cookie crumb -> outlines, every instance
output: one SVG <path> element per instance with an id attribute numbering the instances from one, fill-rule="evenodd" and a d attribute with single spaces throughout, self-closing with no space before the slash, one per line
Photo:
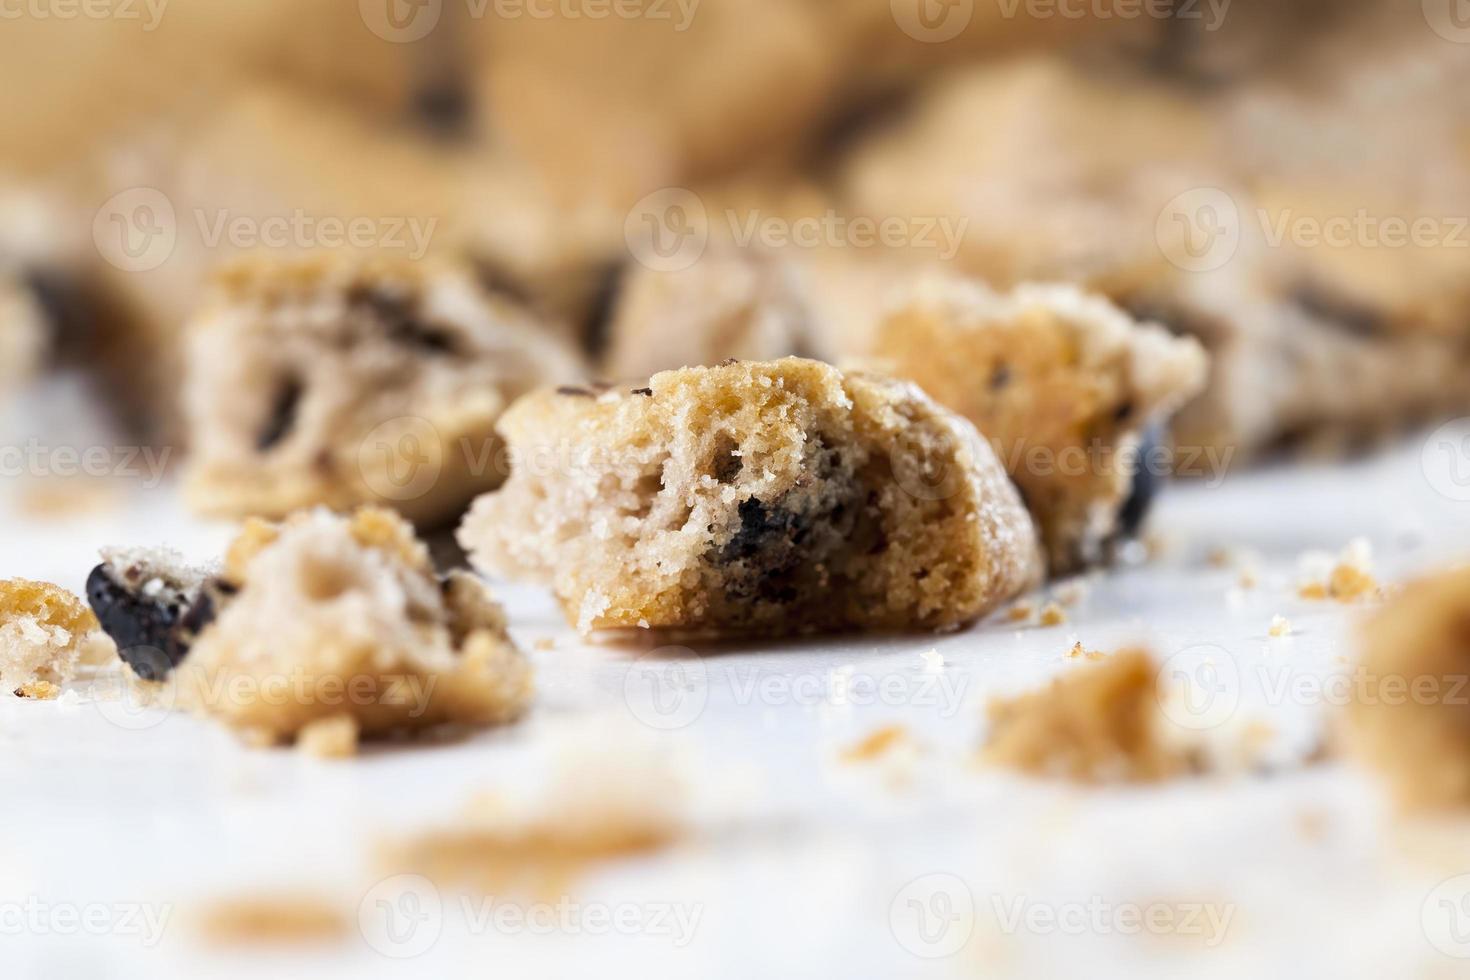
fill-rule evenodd
<path id="1" fill-rule="evenodd" d="M 1083 783 L 1153 782 L 1200 770 L 1198 752 L 1168 739 L 1157 687 L 1158 668 L 1151 653 L 1132 648 L 1068 672 L 1041 689 L 1013 698 L 994 701 L 989 708 L 990 732 L 981 756 L 991 764 L 1046 778 L 1061 778 Z"/>
<path id="2" fill-rule="evenodd" d="M 421 874 L 437 882 L 466 886 L 497 895 L 525 891 L 548 895 L 563 892 L 576 877 L 602 863 L 648 854 L 670 847 L 688 830 L 685 806 L 690 787 L 677 761 L 639 732 L 624 738 L 602 726 L 589 726 L 585 732 L 574 732 L 536 796 L 522 799 L 485 793 L 473 799 L 454 822 L 388 843 L 379 855 L 385 872 Z"/>
<path id="3" fill-rule="evenodd" d="M 910 733 L 904 725 L 893 724 L 878 728 L 857 743 L 842 752 L 841 758 L 844 762 L 853 763 L 867 762 L 877 759 L 910 740 Z"/>
<path id="4" fill-rule="evenodd" d="M 1107 655 L 1100 651 L 1085 648 L 1081 641 L 1077 641 L 1068 651 L 1066 655 L 1068 659 L 1084 659 L 1092 661 L 1102 660 Z"/>
<path id="5" fill-rule="evenodd" d="M 321 943 L 345 938 L 349 931 L 347 916 L 334 904 L 316 896 L 304 895 L 260 895 L 229 898 L 206 902 L 196 921 L 197 931 L 208 944 L 225 946 Z"/>
<path id="6" fill-rule="evenodd" d="M 544 636 L 536 638 L 533 642 L 533 648 L 538 651 L 544 652 L 553 650 L 557 647 L 554 637 Z"/>
<path id="7" fill-rule="evenodd" d="M 945 662 L 942 655 L 938 652 L 937 648 L 931 648 L 921 652 L 920 657 L 926 672 L 935 673 L 940 671 L 945 667 Z"/>
<path id="8" fill-rule="evenodd" d="M 1348 544 L 1335 560 L 1317 553 L 1308 553 L 1300 558 L 1299 565 L 1303 570 L 1304 579 L 1298 591 L 1300 598 L 1312 600 L 1334 599 L 1341 602 L 1350 603 L 1376 596 L 1380 590 L 1373 574 L 1371 545 L 1365 538 L 1357 538 Z"/>
<path id="9" fill-rule="evenodd" d="M 1005 621 L 1012 623 L 1026 622 L 1031 620 L 1035 612 L 1034 604 L 1029 600 L 1021 600 L 1008 607 L 1004 614 Z"/>
<path id="10" fill-rule="evenodd" d="M 296 747 L 303 753 L 318 758 L 348 758 L 357 755 L 360 731 L 358 723 L 351 715 L 342 714 L 316 720 L 305 725 L 298 733 Z"/>
<path id="11" fill-rule="evenodd" d="M 1060 584 L 1054 588 L 1052 594 L 1054 599 L 1065 607 L 1076 607 L 1086 600 L 1091 591 L 1091 586 L 1085 579 L 1077 578 Z"/>
<path id="12" fill-rule="evenodd" d="M 1293 631 L 1292 625 L 1286 617 L 1279 614 L 1273 616 L 1268 632 L 1269 636 L 1276 638 L 1290 636 Z"/>
<path id="13" fill-rule="evenodd" d="M 62 685 L 72 678 L 83 651 L 89 647 L 99 627 L 96 617 L 79 597 L 53 584 L 22 579 L 0 580 L 0 690 L 10 690 L 22 697 L 50 700 L 58 695 Z"/>
<path id="14" fill-rule="evenodd" d="M 1039 624 L 1044 627 L 1049 627 L 1064 624 L 1069 620 L 1065 611 L 1057 602 L 1049 602 L 1042 609 L 1039 616 Z"/>

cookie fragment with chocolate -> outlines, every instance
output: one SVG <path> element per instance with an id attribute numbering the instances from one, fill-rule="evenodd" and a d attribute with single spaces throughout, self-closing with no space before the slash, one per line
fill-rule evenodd
<path id="1" fill-rule="evenodd" d="M 288 744 L 305 732 L 316 745 L 325 725 L 344 726 L 364 739 L 416 732 L 445 725 L 480 727 L 512 721 L 528 707 L 532 686 L 531 667 L 507 635 L 504 613 L 481 581 L 462 571 L 440 577 L 425 545 L 401 517 L 382 508 L 362 508 L 347 516 L 320 509 L 298 514 L 280 524 L 250 520 L 228 551 L 222 575 L 233 595 L 196 638 L 175 671 L 179 703 L 225 724 L 255 744 Z M 338 737 L 333 753 L 346 753 Z"/>
<path id="2" fill-rule="evenodd" d="M 766 362 L 737 362 L 658 373 L 644 387 L 611 389 L 591 399 L 543 391 L 524 397 L 500 423 L 516 465 L 506 486 L 477 500 L 458 533 L 475 566 L 490 573 L 550 582 L 574 625 L 583 632 L 644 627 L 680 632 L 770 635 L 850 629 L 945 629 L 973 621 L 1034 583 L 1041 567 L 1033 524 L 989 447 L 966 421 L 942 408 L 910 384 L 797 358 Z"/>
<path id="3" fill-rule="evenodd" d="M 498 485 L 505 473 L 493 427 L 500 413 L 519 393 L 541 383 L 579 380 L 583 372 L 577 356 L 513 303 L 482 288 L 471 271 L 453 266 L 341 260 L 286 260 L 240 263 L 220 274 L 215 298 L 189 330 L 185 405 L 191 451 L 186 473 L 186 497 L 196 509 L 211 515 L 281 517 L 299 508 L 321 504 L 341 511 L 366 502 L 392 506 L 419 523 L 434 524 L 451 518 L 478 493 Z"/>
<path id="4" fill-rule="evenodd" d="M 1074 572 L 1106 558 L 1111 543 L 1138 530 L 1158 484 L 1170 467 L 1157 458 L 1158 441 L 1172 414 L 1205 386 L 1207 359 L 1199 343 L 1134 320 L 1106 300 L 1067 286 L 1023 286 L 1002 295 L 973 282 L 937 277 L 922 280 L 892 305 L 878 328 L 871 356 L 877 366 L 919 384 L 931 397 L 970 420 L 992 443 L 1040 528 L 1052 575 Z"/>

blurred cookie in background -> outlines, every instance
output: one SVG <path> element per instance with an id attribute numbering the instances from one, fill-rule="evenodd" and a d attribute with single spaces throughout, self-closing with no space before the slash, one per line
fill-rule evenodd
<path id="1" fill-rule="evenodd" d="M 219 273 L 211 301 L 186 331 L 187 360 L 184 399 L 190 452 L 185 475 L 186 500 L 200 512 L 228 517 L 280 516 L 318 504 L 342 510 L 365 502 L 390 506 L 427 527 L 453 519 L 479 493 L 498 486 L 509 470 L 494 428 L 502 412 L 520 394 L 536 386 L 579 383 L 585 372 L 576 354 L 512 302 L 490 292 L 464 267 L 426 262 L 328 259 L 244 261 Z"/>

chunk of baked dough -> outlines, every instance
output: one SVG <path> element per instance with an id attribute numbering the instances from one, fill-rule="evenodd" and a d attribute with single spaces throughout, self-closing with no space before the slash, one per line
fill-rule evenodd
<path id="1" fill-rule="evenodd" d="M 1409 808 L 1464 807 L 1470 804 L 1470 658 L 1470 568 L 1457 569 L 1412 584 L 1368 620 L 1361 633 L 1362 655 L 1353 689 L 1354 698 L 1346 714 L 1346 745 L 1353 754 L 1382 775 L 1402 804 Z"/>
<path id="2" fill-rule="evenodd" d="M 277 517 L 317 504 L 343 510 L 367 502 L 394 507 L 417 522 L 431 524 L 455 518 L 473 497 L 503 480 L 493 425 L 510 400 L 539 384 L 578 380 L 583 372 L 577 356 L 514 305 L 481 288 L 469 271 L 451 266 L 319 260 L 240 263 L 221 274 L 216 298 L 190 329 L 185 400 L 191 451 L 186 474 L 187 499 L 198 510 L 212 515 Z"/>
<path id="3" fill-rule="evenodd" d="M 0 690 L 23 696 L 46 698 L 55 697 L 62 685 L 72 678 L 89 638 L 98 630 L 98 622 L 80 598 L 55 585 L 23 579 L 0 580 Z"/>
<path id="4" fill-rule="evenodd" d="M 1052 575 L 1071 573 L 1103 559 L 1111 541 L 1137 530 L 1155 486 L 1169 474 L 1168 460 L 1153 459 L 1151 451 L 1171 414 L 1205 387 L 1207 358 L 1197 341 L 1172 336 L 1159 327 L 1138 323 L 1104 299 L 1067 286 L 1025 286 L 1001 295 L 974 283 L 938 278 L 923 281 L 883 317 L 870 357 L 885 370 L 917 383 L 934 399 L 970 420 L 991 442 L 1040 528 Z"/>
<path id="5" fill-rule="evenodd" d="M 401 517 L 382 508 L 363 508 L 346 517 L 320 509 L 298 514 L 281 524 L 251 519 L 228 551 L 223 570 L 192 591 L 170 591 L 171 622 L 188 623 L 187 631 L 173 625 L 164 630 L 171 664 L 152 673 L 172 685 L 177 704 L 224 723 L 255 744 L 278 744 L 349 720 L 364 737 L 412 732 L 447 724 L 486 726 L 512 721 L 524 711 L 532 694 L 532 669 L 506 633 L 503 612 L 480 580 L 461 571 L 438 577 L 425 546 Z M 144 625 L 155 617 L 145 609 Z"/>
<path id="6" fill-rule="evenodd" d="M 954 628 L 972 621 L 1034 583 L 1041 569 L 1033 524 L 990 449 L 967 422 L 940 407 L 910 384 L 863 373 L 846 374 L 817 361 L 791 358 L 664 372 L 636 390 L 545 390 L 523 398 L 501 421 L 513 464 L 506 487 L 477 501 L 458 533 L 474 564 L 487 572 L 549 580 L 578 630 L 644 627 L 699 633 L 785 634 L 846 629 Z"/>

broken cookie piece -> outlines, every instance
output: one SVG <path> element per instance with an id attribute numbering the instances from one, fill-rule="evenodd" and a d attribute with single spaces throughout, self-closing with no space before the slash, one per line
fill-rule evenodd
<path id="1" fill-rule="evenodd" d="M 1024 286 L 1000 295 L 974 282 L 934 278 L 925 280 L 893 305 L 877 330 L 872 356 L 883 369 L 916 382 L 934 399 L 969 419 L 992 443 L 1040 528 L 1052 575 L 1069 574 L 1104 559 L 1112 541 L 1138 531 L 1156 486 L 1169 473 L 1169 463 L 1151 457 L 1170 415 L 1205 386 L 1207 358 L 1197 341 L 1169 336 L 1162 328 L 1138 323 L 1104 299 L 1067 286 Z"/>
<path id="2" fill-rule="evenodd" d="M 845 374 L 819 361 L 788 359 L 661 372 L 644 387 L 575 394 L 541 391 L 519 401 L 500 422 L 513 462 L 511 478 L 500 491 L 478 499 L 458 533 L 475 566 L 491 573 L 548 580 L 580 631 L 642 627 L 694 633 L 781 634 L 848 629 L 946 629 L 972 622 L 1034 583 L 1041 569 L 1034 527 L 991 450 L 967 422 L 937 405 L 912 385 L 865 373 Z"/>
<path id="3" fill-rule="evenodd" d="M 223 577 L 237 591 L 195 642 L 178 669 L 181 702 L 232 727 L 252 741 L 270 744 L 289 742 L 313 723 L 349 715 L 365 738 L 447 725 L 485 726 L 512 721 L 524 711 L 531 693 L 531 669 L 506 632 L 503 612 L 480 581 L 461 571 L 440 579 L 425 547 L 402 518 L 380 508 L 364 508 L 347 517 L 319 510 L 295 516 L 280 526 L 253 519 L 228 552 Z"/>
<path id="4" fill-rule="evenodd" d="M 72 678 L 88 640 L 98 629 L 98 621 L 78 597 L 53 584 L 22 579 L 0 580 L 0 691 L 13 693 L 19 696 L 49 699 L 60 693 L 60 686 Z"/>
<path id="5" fill-rule="evenodd" d="M 531 693 L 531 669 L 507 635 L 502 611 L 479 580 L 462 572 L 439 578 L 426 548 L 403 519 L 382 508 L 363 508 L 346 517 L 319 508 L 275 525 L 258 519 L 247 522 L 218 575 L 162 568 L 160 561 L 113 560 L 94 573 L 95 605 L 120 648 L 150 649 L 149 656 L 123 656 L 141 678 L 174 683 L 179 704 L 229 725 L 254 744 L 281 744 L 305 736 L 310 750 L 334 756 L 351 755 L 350 741 L 453 724 L 480 726 L 511 721 L 524 711 Z"/>
<path id="6" fill-rule="evenodd" d="M 451 519 L 475 496 L 505 478 L 492 426 L 510 400 L 539 384 L 578 380 L 583 373 L 576 355 L 511 302 L 483 288 L 461 267 L 342 260 L 240 262 L 220 275 L 215 298 L 189 330 L 185 408 L 191 449 L 185 487 L 191 506 L 211 515 L 280 517 L 313 504 L 344 510 L 365 502 L 391 506 L 423 525 Z"/>
<path id="7" fill-rule="evenodd" d="M 1346 744 L 1351 752 L 1386 779 L 1400 803 L 1409 809 L 1470 806 L 1470 646 L 1470 568 L 1462 568 L 1411 584 L 1367 621 L 1361 633 L 1362 657 L 1352 686 L 1354 697 L 1346 714 Z"/>
<path id="8" fill-rule="evenodd" d="M 1128 649 L 1068 672 L 1042 690 L 995 702 L 989 708 L 990 732 L 982 754 L 986 762 L 1032 775 L 1090 783 L 1158 781 L 1198 770 L 1198 754 L 1181 741 L 1170 739 L 1169 722 L 1161 707 L 1157 683 L 1158 667 L 1150 653 Z"/>

